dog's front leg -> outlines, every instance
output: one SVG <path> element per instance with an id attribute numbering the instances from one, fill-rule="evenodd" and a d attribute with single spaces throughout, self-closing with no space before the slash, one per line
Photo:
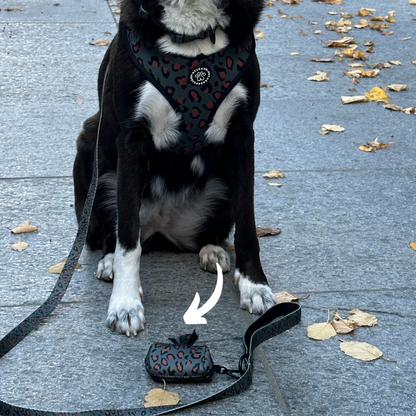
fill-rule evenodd
<path id="1" fill-rule="evenodd" d="M 269 286 L 261 265 L 259 253 L 259 245 L 256 230 L 254 211 L 254 132 L 251 125 L 240 124 L 231 126 L 228 135 L 225 156 L 225 165 L 227 166 L 229 186 L 235 220 L 235 243 L 236 261 L 235 282 L 239 284 L 240 296 L 240 307 L 247 310 L 251 313 L 262 314 L 277 302 Z"/>
<path id="2" fill-rule="evenodd" d="M 143 293 L 140 281 L 140 259 L 141 255 L 140 232 L 140 220 L 139 216 L 142 196 L 147 179 L 149 154 L 145 142 L 137 140 L 138 132 L 118 136 L 117 140 L 118 154 L 117 183 L 117 240 L 114 258 L 114 275 L 113 290 L 111 295 L 106 324 L 114 331 L 128 335 L 132 334 L 136 335 L 139 331 L 143 330 L 145 321 L 142 301 Z M 142 132 L 138 134 L 143 136 Z"/>

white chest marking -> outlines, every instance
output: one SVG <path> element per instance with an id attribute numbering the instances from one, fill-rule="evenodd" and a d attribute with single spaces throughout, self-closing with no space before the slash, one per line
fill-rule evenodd
<path id="1" fill-rule="evenodd" d="M 160 151 L 168 149 L 172 145 L 176 144 L 180 137 L 179 128 L 182 118 L 181 114 L 176 113 L 164 96 L 147 80 L 139 90 L 139 96 L 138 103 L 135 109 L 135 119 L 139 120 L 143 118 L 147 119 L 156 149 Z"/>
<path id="2" fill-rule="evenodd" d="M 225 139 L 230 121 L 236 108 L 241 102 L 245 102 L 247 98 L 247 90 L 245 86 L 240 83 L 238 83 L 227 96 L 221 104 L 216 112 L 212 122 L 211 123 L 205 134 L 208 143 L 214 143 L 218 144 L 222 143 Z"/>

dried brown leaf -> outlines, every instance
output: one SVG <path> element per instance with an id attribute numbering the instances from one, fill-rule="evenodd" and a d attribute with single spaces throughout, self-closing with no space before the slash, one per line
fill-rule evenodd
<path id="1" fill-rule="evenodd" d="M 336 132 L 341 132 L 345 131 L 345 128 L 339 125 L 333 125 L 325 124 L 321 126 L 321 131 Z"/>
<path id="2" fill-rule="evenodd" d="M 28 233 L 36 231 L 38 231 L 38 227 L 36 226 L 31 225 L 29 221 L 23 221 L 20 225 L 10 230 L 12 233 L 17 234 L 24 233 Z"/>
<path id="3" fill-rule="evenodd" d="M 349 104 L 354 103 L 367 102 L 368 100 L 365 96 L 361 95 L 357 96 L 341 96 L 342 104 Z"/>
<path id="4" fill-rule="evenodd" d="M 268 179 L 278 179 L 285 178 L 285 176 L 282 172 L 274 170 L 272 170 L 262 176 Z"/>
<path id="5" fill-rule="evenodd" d="M 307 78 L 308 80 L 313 81 L 319 82 L 326 81 L 330 81 L 331 79 L 327 76 L 328 74 L 327 72 L 319 71 L 317 71 L 315 75 Z"/>
<path id="6" fill-rule="evenodd" d="M 307 334 L 309 338 L 316 340 L 325 340 L 330 338 L 336 335 L 336 332 L 333 326 L 328 322 L 324 323 L 318 323 L 308 326 L 307 330 Z"/>
<path id="7" fill-rule="evenodd" d="M 349 320 L 357 323 L 357 326 L 364 327 L 371 327 L 377 325 L 378 321 L 376 317 L 375 316 L 368 313 L 364 312 L 357 308 L 353 308 L 349 313 L 350 313 Z"/>
<path id="8" fill-rule="evenodd" d="M 166 383 L 164 389 L 156 388 L 150 390 L 144 398 L 144 407 L 155 407 L 160 406 L 175 405 L 179 403 L 180 399 L 179 394 L 174 392 L 170 392 L 166 390 Z"/>
<path id="9" fill-rule="evenodd" d="M 326 46 L 329 47 L 344 47 L 351 44 L 355 44 L 355 40 L 354 37 L 343 37 L 343 38 L 336 40 L 329 40 L 326 42 Z"/>
<path id="10" fill-rule="evenodd" d="M 65 264 L 67 259 L 65 257 L 62 261 L 50 267 L 49 266 L 48 272 L 52 274 L 60 274 Z M 81 266 L 81 264 L 77 263 L 76 269 L 79 269 Z"/>
<path id="11" fill-rule="evenodd" d="M 403 107 L 393 104 L 385 104 L 383 107 L 390 110 L 395 111 L 403 111 Z"/>
<path id="12" fill-rule="evenodd" d="M 108 46 L 110 43 L 111 42 L 107 39 L 96 39 L 98 40 L 94 40 L 88 43 L 91 45 L 96 46 Z"/>
<path id="13" fill-rule="evenodd" d="M 370 361 L 375 360 L 382 357 L 383 353 L 376 347 L 364 342 L 360 342 L 352 341 L 350 342 L 344 341 L 340 343 L 340 349 L 346 354 L 354 358 L 364 361 Z"/>
<path id="14" fill-rule="evenodd" d="M 281 229 L 277 228 L 260 226 L 256 226 L 256 231 L 258 239 L 259 238 L 266 236 L 273 235 L 277 235 L 281 233 Z"/>
<path id="15" fill-rule="evenodd" d="M 390 84 L 392 85 L 388 85 L 389 90 L 395 91 L 398 92 L 403 91 L 407 89 L 407 85 L 405 84 Z"/>
<path id="16" fill-rule="evenodd" d="M 29 245 L 29 244 L 23 241 L 18 241 L 20 242 L 11 245 L 12 249 L 16 251 L 22 252 L 22 251 L 26 250 Z"/>
<path id="17" fill-rule="evenodd" d="M 335 58 L 333 55 L 331 58 L 319 58 L 311 57 L 310 60 L 316 62 L 334 62 Z"/>
<path id="18" fill-rule="evenodd" d="M 404 108 L 403 111 L 405 114 L 416 114 L 416 106 L 414 107 L 412 107 Z"/>
<path id="19" fill-rule="evenodd" d="M 297 296 L 290 293 L 286 291 L 281 291 L 274 294 L 277 303 L 294 302 L 296 302 L 300 300 Z"/>
<path id="20" fill-rule="evenodd" d="M 333 320 L 332 318 L 331 324 L 334 328 L 336 330 L 337 334 L 345 334 L 350 333 L 354 331 L 356 326 L 357 326 L 356 322 L 342 319 L 337 310 L 335 310 L 333 316 Z"/>

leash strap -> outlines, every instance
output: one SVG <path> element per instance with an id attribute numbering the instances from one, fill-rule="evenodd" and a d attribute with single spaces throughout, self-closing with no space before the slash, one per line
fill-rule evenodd
<path id="1" fill-rule="evenodd" d="M 0 416 L 109 416 L 113 415 L 122 416 L 142 416 L 163 415 L 196 405 L 223 399 L 240 394 L 248 389 L 252 382 L 253 366 L 253 351 L 261 343 L 285 331 L 300 322 L 301 314 L 301 306 L 291 303 L 283 303 L 274 306 L 249 326 L 244 335 L 243 340 L 245 352 L 240 359 L 240 369 L 241 377 L 226 388 L 212 395 L 188 404 L 169 406 L 113 410 L 99 410 L 67 413 L 44 411 L 14 406 L 0 400 Z M 98 127 L 93 168 L 92 178 L 76 236 L 71 250 L 61 273 L 51 293 L 46 301 L 28 317 L 8 333 L 0 342 L 0 359 L 16 346 L 31 332 L 39 327 L 56 308 L 62 299 L 68 287 L 85 244 L 92 208 L 98 184 L 98 143 L 101 125 L 101 113 Z M 103 84 L 103 89 L 106 84 L 107 70 L 106 71 Z"/>

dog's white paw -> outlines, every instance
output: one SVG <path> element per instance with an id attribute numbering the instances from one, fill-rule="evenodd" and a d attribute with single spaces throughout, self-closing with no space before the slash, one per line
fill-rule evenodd
<path id="1" fill-rule="evenodd" d="M 117 244 L 114 256 L 113 268 L 114 276 L 113 288 L 107 315 L 106 324 L 113 331 L 130 336 L 130 334 L 137 335 L 138 332 L 144 330 L 145 319 L 144 314 L 144 308 L 142 303 L 143 293 L 140 281 L 140 265 L 141 247 L 139 242 L 135 249 L 128 251 Z"/>
<path id="2" fill-rule="evenodd" d="M 123 297 L 111 295 L 106 324 L 113 332 L 124 333 L 128 336 L 131 334 L 135 335 L 144 329 L 145 320 L 144 313 L 144 308 L 141 301 L 142 295 L 141 291 L 137 294 L 129 294 L 125 293 Z"/>
<path id="3" fill-rule="evenodd" d="M 220 264 L 222 269 L 223 273 L 230 271 L 230 259 L 228 254 L 222 247 L 209 244 L 205 246 L 201 249 L 199 253 L 200 265 L 201 269 L 216 273 L 216 263 Z"/>
<path id="4" fill-rule="evenodd" d="M 112 282 L 114 278 L 113 264 L 114 262 L 114 253 L 110 253 L 106 255 L 99 261 L 97 271 L 97 278 L 105 281 Z"/>
<path id="5" fill-rule="evenodd" d="M 245 276 L 237 269 L 234 276 L 235 282 L 239 286 L 240 294 L 240 308 L 248 311 L 251 313 L 260 315 L 276 304 L 276 300 L 272 291 L 268 285 L 253 283 L 249 278 Z"/>

